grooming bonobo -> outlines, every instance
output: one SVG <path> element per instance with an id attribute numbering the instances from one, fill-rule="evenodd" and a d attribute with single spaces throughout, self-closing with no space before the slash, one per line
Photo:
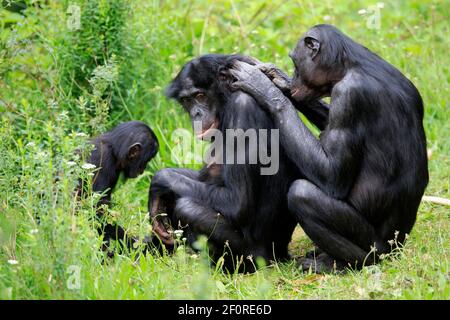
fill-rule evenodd
<path id="1" fill-rule="evenodd" d="M 316 257 L 308 256 L 300 261 L 303 269 L 311 268 L 317 272 L 325 272 L 350 266 L 356 268 L 375 263 L 381 254 L 392 251 L 388 241 L 395 239 L 400 245 L 414 225 L 420 201 L 428 182 L 426 142 L 422 121 L 424 112 L 421 96 L 413 84 L 397 69 L 372 52 L 329 25 L 317 25 L 304 34 L 290 56 L 296 68 L 292 81 L 274 67 L 263 65 L 259 68 L 237 60 L 232 74 L 237 80 L 234 87 L 250 94 L 270 115 L 280 132 L 281 144 L 287 155 L 295 164 L 302 176 L 290 188 L 288 198 L 290 211 L 319 249 Z M 316 112 L 316 123 L 322 131 L 317 139 L 297 115 L 296 108 L 306 113 Z M 318 98 L 331 96 L 328 116 L 320 117 L 320 110 L 324 111 L 329 107 Z"/>

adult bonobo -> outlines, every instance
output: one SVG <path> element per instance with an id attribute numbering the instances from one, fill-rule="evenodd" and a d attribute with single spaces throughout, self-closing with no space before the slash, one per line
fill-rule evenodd
<path id="1" fill-rule="evenodd" d="M 87 162 L 95 165 L 98 169 L 95 173 L 92 182 L 92 191 L 102 193 L 103 195 L 97 204 L 98 206 L 97 214 L 98 218 L 102 218 L 104 212 L 101 205 L 109 205 L 111 198 L 112 191 L 117 183 L 120 175 L 123 172 L 125 179 L 134 178 L 143 173 L 149 161 L 155 156 L 158 151 L 159 147 L 157 139 L 153 131 L 144 123 L 137 121 L 131 121 L 120 124 L 111 130 L 93 139 L 92 142 L 94 148 L 88 158 Z M 126 236 L 126 232 L 121 226 L 107 223 L 103 223 L 97 231 L 104 236 L 104 240 L 108 245 L 111 240 L 120 240 L 125 243 L 130 247 L 133 243 L 133 239 Z M 81 196 L 85 189 L 81 180 L 78 188 L 78 192 Z"/>
<path id="2" fill-rule="evenodd" d="M 206 55 L 188 62 L 168 87 L 166 93 L 168 97 L 176 99 L 190 115 L 194 128 L 196 120 L 201 124 L 196 133 L 198 138 L 204 138 L 212 133 L 215 128 L 220 135 L 214 135 L 214 144 L 223 146 L 223 154 L 216 153 L 211 161 L 200 171 L 167 168 L 157 172 L 152 180 L 149 198 L 149 210 L 153 219 L 154 230 L 167 245 L 172 245 L 173 240 L 164 223 L 157 215 L 167 213 L 172 226 L 176 228 L 188 226 L 185 230 L 188 242 L 192 242 L 198 234 L 207 235 L 213 261 L 217 261 L 225 252 L 224 268 L 232 271 L 239 265 L 238 271 L 252 271 L 256 258 L 261 257 L 267 260 L 288 258 L 287 247 L 296 224 L 295 220 L 289 213 L 287 206 L 287 192 L 296 175 L 291 173 L 296 169 L 281 150 L 277 150 L 270 137 L 272 133 L 273 122 L 252 97 L 245 93 L 231 90 L 230 85 L 232 79 L 227 71 L 235 60 L 254 62 L 250 58 L 236 55 Z M 262 148 L 274 159 L 279 158 L 278 169 L 268 175 L 262 174 L 262 168 L 268 169 L 260 157 Z M 243 148 L 236 147 L 239 141 L 246 141 Z M 261 131 L 266 131 L 266 139 L 262 138 Z M 240 163 L 238 159 L 243 156 L 246 160 Z M 246 257 L 253 256 L 253 263 Z M 278 144 L 278 136 L 274 141 Z M 257 159 L 252 163 L 249 159 Z"/>
<path id="3" fill-rule="evenodd" d="M 334 265 L 339 269 L 349 265 L 356 268 L 376 262 L 379 254 L 390 252 L 389 240 L 395 238 L 399 243 L 403 242 L 415 223 L 417 210 L 428 181 L 426 142 L 422 121 L 423 117 L 423 108 L 421 96 L 413 84 L 394 67 L 332 26 L 328 25 L 317 25 L 304 34 L 290 55 L 295 66 L 290 92 L 285 95 L 274 85 L 289 82 L 282 72 L 273 68 L 262 67 L 274 82 L 270 81 L 258 68 L 238 61 L 232 72 L 238 81 L 233 86 L 252 95 L 272 116 L 280 132 L 281 145 L 306 179 L 297 180 L 291 187 L 288 195 L 289 207 L 304 230 L 322 252 L 314 259 L 308 256 L 300 261 L 304 269 L 312 268 L 317 272 L 330 271 Z M 325 105 L 317 100 L 324 96 L 331 96 L 328 118 L 321 121 L 325 125 L 319 139 L 315 137 L 299 118 L 294 107 L 311 108 Z"/>

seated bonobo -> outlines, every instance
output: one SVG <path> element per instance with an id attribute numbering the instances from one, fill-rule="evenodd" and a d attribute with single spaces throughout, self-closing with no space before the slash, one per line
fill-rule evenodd
<path id="1" fill-rule="evenodd" d="M 212 260 L 216 261 L 224 255 L 224 267 L 229 270 L 250 271 L 254 270 L 256 257 L 260 257 L 267 261 L 288 259 L 288 244 L 296 224 L 295 218 L 288 213 L 287 200 L 288 189 L 295 177 L 295 169 L 285 155 L 283 150 L 278 148 L 278 139 L 266 139 L 262 133 L 266 132 L 266 138 L 275 133 L 273 122 L 253 98 L 241 91 L 233 91 L 230 85 L 232 81 L 228 70 L 237 59 L 253 64 L 252 58 L 236 55 L 206 55 L 188 62 L 167 88 L 167 96 L 176 100 L 190 116 L 197 137 L 201 139 L 211 138 L 214 145 L 223 145 L 223 152 L 216 151 L 206 165 L 199 171 L 185 169 L 169 168 L 158 171 L 152 179 L 149 195 L 149 209 L 153 223 L 154 231 L 167 246 L 173 246 L 173 239 L 166 223 L 171 223 L 172 228 L 183 229 L 188 242 L 192 244 L 199 235 L 205 235 L 208 239 Z M 277 168 L 268 168 L 267 163 L 258 156 L 264 151 L 277 161 Z M 250 139 L 239 147 L 227 148 L 240 140 Z M 167 217 L 163 218 L 160 213 L 166 213 Z"/>
<path id="2" fill-rule="evenodd" d="M 428 181 L 426 141 L 423 125 L 423 106 L 421 96 L 415 87 L 401 72 L 378 56 L 329 25 L 317 25 L 303 35 L 290 55 L 296 69 L 289 90 L 284 90 L 282 72 L 273 68 L 261 69 L 237 60 L 231 74 L 238 80 L 232 85 L 250 94 L 270 114 L 280 131 L 280 141 L 288 156 L 296 165 L 301 175 L 290 188 L 288 198 L 289 208 L 306 233 L 321 250 L 314 258 L 310 255 L 301 260 L 302 269 L 324 272 L 347 267 L 357 268 L 377 262 L 380 255 L 391 251 L 390 241 L 395 239 L 401 245 L 415 223 L 418 208 Z M 315 137 L 298 116 L 295 107 L 306 115 L 318 110 L 324 110 L 312 117 L 322 131 L 319 138 Z M 319 99 L 324 96 L 331 96 L 330 108 Z"/>

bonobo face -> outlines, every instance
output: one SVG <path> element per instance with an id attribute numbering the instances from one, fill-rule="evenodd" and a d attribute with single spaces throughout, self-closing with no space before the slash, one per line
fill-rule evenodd
<path id="1" fill-rule="evenodd" d="M 199 139 L 204 139 L 209 138 L 212 130 L 220 127 L 223 113 L 224 113 L 223 107 L 233 93 L 231 86 L 233 78 L 228 70 L 233 67 L 234 61 L 239 60 L 254 65 L 259 61 L 250 57 L 239 55 L 208 54 L 194 59 L 187 63 L 166 89 L 166 96 L 177 100 L 189 114 L 196 134 Z M 198 121 L 201 125 L 197 125 Z"/>
<path id="2" fill-rule="evenodd" d="M 199 139 L 207 138 L 212 129 L 217 129 L 219 125 L 219 122 L 215 100 L 206 88 L 195 85 L 191 77 L 186 77 L 183 81 L 183 90 L 181 90 L 177 100 L 189 114 L 194 132 Z"/>
<path id="3" fill-rule="evenodd" d="M 180 72 L 166 89 L 166 95 L 170 98 L 176 99 L 190 115 L 191 120 L 194 132 L 199 139 L 206 139 L 210 137 L 213 129 L 219 128 L 220 122 L 221 106 L 226 95 L 224 90 L 227 90 L 225 85 L 226 77 L 225 67 L 228 56 L 220 55 L 207 55 L 192 60 L 185 65 Z"/>
<path id="4" fill-rule="evenodd" d="M 295 67 L 294 75 L 292 80 L 291 93 L 292 97 L 297 101 L 312 100 L 319 98 L 324 95 L 329 91 L 329 87 L 330 81 L 328 72 L 320 66 L 320 62 L 321 48 L 320 36 L 316 30 L 311 29 L 300 38 L 295 49 L 290 54 L 290 55 Z"/>

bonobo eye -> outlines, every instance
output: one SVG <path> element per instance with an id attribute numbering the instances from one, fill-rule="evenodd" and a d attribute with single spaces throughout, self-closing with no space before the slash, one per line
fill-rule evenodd
<path id="1" fill-rule="evenodd" d="M 180 98 L 180 103 L 183 105 L 187 105 L 189 102 L 190 98 L 188 97 L 184 97 Z"/>
<path id="2" fill-rule="evenodd" d="M 203 93 L 199 93 L 195 96 L 195 100 L 199 103 L 204 103 L 206 100 L 206 95 Z"/>

